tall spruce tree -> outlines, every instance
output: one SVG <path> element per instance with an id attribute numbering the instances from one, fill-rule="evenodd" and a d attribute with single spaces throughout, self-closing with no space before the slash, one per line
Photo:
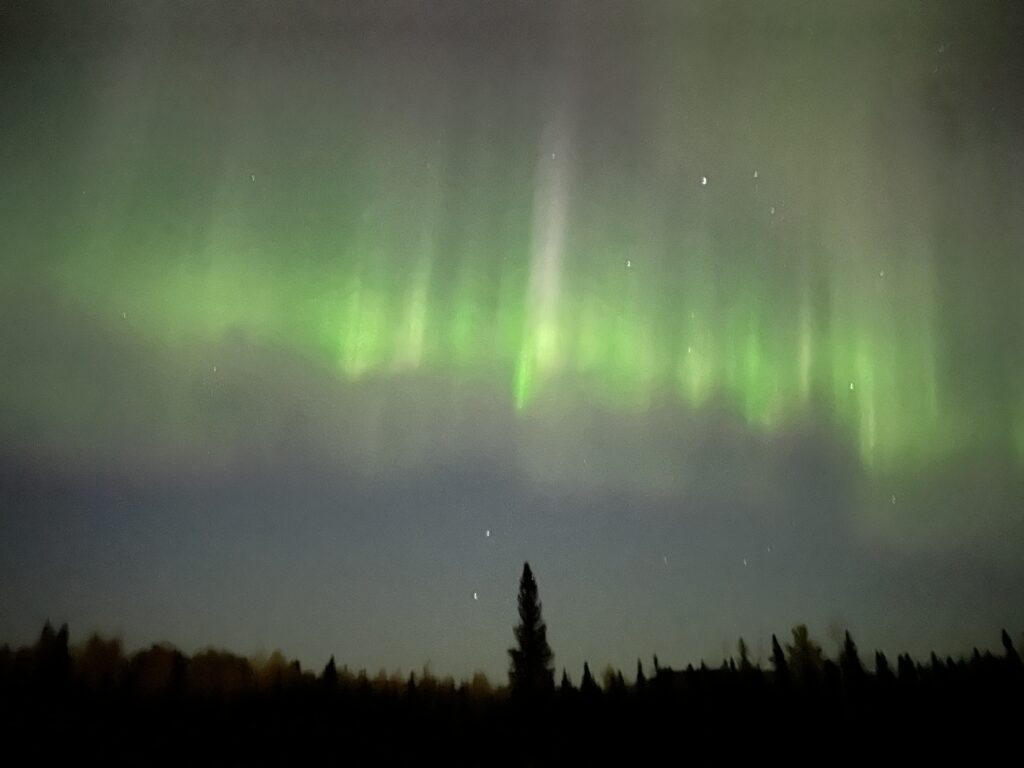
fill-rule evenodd
<path id="1" fill-rule="evenodd" d="M 771 659 L 774 670 L 776 683 L 781 685 L 788 683 L 789 670 L 785 655 L 777 638 L 773 633 L 772 638 L 772 657 Z"/>
<path id="2" fill-rule="evenodd" d="M 1015 648 L 1008 632 L 1003 628 L 1001 634 L 1001 640 L 1004 650 L 1006 661 L 1013 667 L 1019 667 L 1021 664 L 1020 656 Z"/>
<path id="3" fill-rule="evenodd" d="M 745 671 L 751 670 L 751 666 L 749 658 L 749 649 L 744 639 L 740 637 L 737 645 L 740 662 L 739 666 L 740 670 Z"/>
<path id="4" fill-rule="evenodd" d="M 535 694 L 552 690 L 554 686 L 553 654 L 546 640 L 546 626 L 542 618 L 537 585 L 528 563 L 524 563 L 518 594 L 518 610 L 520 622 L 514 629 L 517 647 L 509 649 L 511 660 L 509 679 L 511 690 L 517 694 Z"/>
<path id="5" fill-rule="evenodd" d="M 589 664 L 585 660 L 580 688 L 580 692 L 588 696 L 593 696 L 599 694 L 600 690 L 595 681 L 589 668 Z"/>
<path id="6" fill-rule="evenodd" d="M 839 663 L 844 679 L 850 684 L 856 684 L 860 681 L 864 674 L 864 670 L 857 647 L 848 629 L 844 635 L 844 639 L 841 651 L 839 657 Z"/>

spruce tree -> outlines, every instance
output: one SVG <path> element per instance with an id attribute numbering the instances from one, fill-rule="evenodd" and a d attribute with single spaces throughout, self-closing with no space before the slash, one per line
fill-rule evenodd
<path id="1" fill-rule="evenodd" d="M 738 641 L 738 652 L 740 660 L 739 666 L 742 671 L 746 671 L 750 670 L 751 666 L 749 658 L 749 650 L 747 644 L 741 636 Z"/>
<path id="2" fill-rule="evenodd" d="M 850 683 L 855 683 L 863 677 L 864 671 L 863 665 L 860 659 L 857 647 L 849 631 L 845 631 L 843 646 L 839 658 L 844 678 Z"/>
<path id="3" fill-rule="evenodd" d="M 875 656 L 875 675 L 880 680 L 888 681 L 894 678 L 890 665 L 883 651 L 876 651 Z"/>
<path id="4" fill-rule="evenodd" d="M 585 660 L 580 690 L 584 694 L 590 696 L 597 695 L 600 691 L 595 681 L 589 668 L 589 665 Z"/>
<path id="5" fill-rule="evenodd" d="M 335 660 L 332 654 L 321 675 L 321 683 L 324 688 L 330 691 L 336 690 L 338 684 L 338 675 Z"/>
<path id="6" fill-rule="evenodd" d="M 573 688 L 566 671 L 563 667 L 563 673 L 561 678 L 560 689 L 563 694 L 567 694 L 572 692 Z"/>
<path id="7" fill-rule="evenodd" d="M 554 685 L 553 654 L 546 640 L 546 626 L 542 618 L 537 585 L 528 563 L 524 563 L 518 594 L 518 611 L 521 622 L 513 629 L 518 646 L 508 650 L 511 660 L 509 675 L 510 687 L 514 693 L 528 695 L 552 690 Z"/>
<path id="8" fill-rule="evenodd" d="M 785 683 L 788 679 L 788 674 L 789 670 L 785 655 L 777 638 L 773 633 L 772 638 L 772 663 L 775 673 L 775 678 L 777 683 Z"/>
<path id="9" fill-rule="evenodd" d="M 816 680 L 824 666 L 824 657 L 821 647 L 811 639 L 806 625 L 800 624 L 792 628 L 793 644 L 786 647 L 790 669 L 794 677 L 804 683 L 810 683 Z"/>
<path id="10" fill-rule="evenodd" d="M 1009 634 L 1004 627 L 1001 633 L 1001 641 L 1003 646 L 1006 661 L 1013 667 L 1019 667 L 1021 664 L 1021 659 L 1013 644 Z"/>

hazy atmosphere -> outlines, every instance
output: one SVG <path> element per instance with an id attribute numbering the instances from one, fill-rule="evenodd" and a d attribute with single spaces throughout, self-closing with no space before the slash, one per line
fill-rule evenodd
<path id="1" fill-rule="evenodd" d="M 122 637 L 132 649 L 165 639 L 190 652 L 210 644 L 250 655 L 280 649 L 319 670 L 332 653 L 342 665 L 504 678 L 523 561 L 535 572 L 556 667 L 631 666 L 655 652 L 668 664 L 721 660 L 744 635 L 755 657 L 767 658 L 766 638 L 805 621 L 831 652 L 848 626 L 865 650 L 962 653 L 1024 628 L 1024 136 L 1022 12 L 1020 3 L 864 2 L 36 2 L 0 2 L 0 640 L 29 642 L 46 619 Z"/>

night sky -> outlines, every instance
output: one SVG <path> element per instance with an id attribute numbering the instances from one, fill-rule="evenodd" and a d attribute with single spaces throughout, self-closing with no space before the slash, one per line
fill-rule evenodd
<path id="1" fill-rule="evenodd" d="M 210 644 L 248 654 L 279 649 L 318 669 L 332 652 L 342 665 L 505 678 L 521 563 L 529 559 L 537 578 L 557 667 L 633 667 L 637 656 L 679 666 L 732 653 L 740 634 L 765 658 L 770 635 L 805 621 L 828 650 L 846 626 L 864 649 L 947 654 L 997 646 L 1000 627 L 1024 631 L 1024 12 L 1013 2 L 327 2 L 1 2 L 0 10 L 0 641 L 29 642 L 47 619 L 122 637 L 130 649 L 165 639 L 190 652 Z"/>

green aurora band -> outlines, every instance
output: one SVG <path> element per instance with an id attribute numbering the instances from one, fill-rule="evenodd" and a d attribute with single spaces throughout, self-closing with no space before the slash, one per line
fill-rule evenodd
<path id="1" fill-rule="evenodd" d="M 866 38 L 837 29 L 817 37 L 753 36 L 714 54 L 667 35 L 652 42 L 625 37 L 613 64 L 579 62 L 596 43 L 583 39 L 572 52 L 543 53 L 535 69 L 560 73 L 552 85 L 531 70 L 532 51 L 500 50 L 471 66 L 430 51 L 443 65 L 424 67 L 415 57 L 354 42 L 293 61 L 268 56 L 262 78 L 243 70 L 253 53 L 203 53 L 140 41 L 84 73 L 104 88 L 26 108 L 13 132 L 32 144 L 33 114 L 46 114 L 66 147 L 51 163 L 66 185 L 64 221 L 45 272 L 63 294 L 98 319 L 167 348 L 214 344 L 231 331 L 299 353 L 353 381 L 420 371 L 503 382 L 509 406 L 526 413 L 551 385 L 567 385 L 606 409 L 640 410 L 668 398 L 688 409 L 724 399 L 755 429 L 779 429 L 813 410 L 826 413 L 850 438 L 869 472 L 931 466 L 956 453 L 1004 454 L 1024 466 L 1024 354 L 989 342 L 1024 332 L 1024 278 L 1014 265 L 1022 234 L 1006 213 L 1021 199 L 1019 178 L 996 161 L 1015 140 L 1011 124 L 986 130 L 984 146 L 945 146 L 927 105 L 947 92 L 926 78 L 943 54 L 925 27 Z M 963 212 L 961 198 L 983 188 L 1003 194 L 999 209 Z M 986 108 L 968 101 L 953 108 L 965 120 L 985 120 Z M 522 73 L 498 92 L 487 83 L 490 70 Z M 46 184 L 46 160 L 28 153 L 33 173 Z M 614 113 L 600 106 L 608 89 L 619 96 Z M 8 401 L 33 396 L 8 384 Z M 959 71 L 984 66 L 965 53 Z M 27 221 L 23 243 L 39 231 Z"/>
<path id="2" fill-rule="evenodd" d="M 90 279 L 96 260 L 82 257 L 66 264 L 63 279 L 72 296 L 96 295 L 96 307 L 112 307 L 143 334 L 170 343 L 210 343 L 237 329 L 262 342 L 287 346 L 336 367 L 349 380 L 429 369 L 457 377 L 479 370 L 495 372 L 506 380 L 509 402 L 522 411 L 554 380 L 578 380 L 585 393 L 613 409 L 644 409 L 656 398 L 670 396 L 693 409 L 722 394 L 753 427 L 771 429 L 821 403 L 852 437 L 866 466 L 884 468 L 936 460 L 967 443 L 1012 447 L 1024 458 L 1024 421 L 977 430 L 994 404 L 966 401 L 947 390 L 941 373 L 944 350 L 935 328 L 938 305 L 927 252 L 869 263 L 826 256 L 772 268 L 771 280 L 757 263 L 780 255 L 754 254 L 725 267 L 714 237 L 668 242 L 661 253 L 646 254 L 644 239 L 620 249 L 598 223 L 577 239 L 569 226 L 557 234 L 530 213 L 559 205 L 551 202 L 508 214 L 504 238 L 472 237 L 450 254 L 428 224 L 401 243 L 386 222 L 357 228 L 318 250 L 315 244 L 282 259 L 260 246 L 261 236 L 223 236 L 198 260 L 178 252 L 155 264 L 137 264 L 129 257 L 94 274 L 118 274 L 118 295 L 103 296 L 105 281 Z M 759 212 L 766 237 L 774 224 L 770 209 Z M 240 230 L 259 232 L 257 222 Z M 1020 396 L 1012 405 L 1024 412 Z"/>

